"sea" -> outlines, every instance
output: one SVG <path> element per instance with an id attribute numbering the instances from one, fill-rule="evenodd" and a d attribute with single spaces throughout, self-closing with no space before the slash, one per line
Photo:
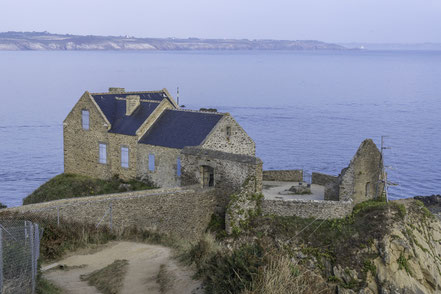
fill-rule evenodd
<path id="1" fill-rule="evenodd" d="M 62 125 L 65 118 L 84 91 L 105 92 L 110 87 L 124 87 L 128 91 L 166 89 L 175 97 L 179 86 L 179 103 L 190 109 L 209 107 L 231 114 L 255 141 L 257 154 L 264 162 L 264 169 L 304 169 L 306 176 L 314 171 L 336 175 L 347 166 L 363 139 L 372 138 L 379 148 L 384 135 L 384 157 L 390 181 L 398 185 L 388 188 L 392 199 L 441 193 L 441 51 L 383 51 L 349 50 L 345 51 L 184 51 L 150 52 L 128 51 L 0 51 L 0 202 L 9 206 L 22 205 L 22 199 L 52 177 L 63 172 L 63 154 Z"/>

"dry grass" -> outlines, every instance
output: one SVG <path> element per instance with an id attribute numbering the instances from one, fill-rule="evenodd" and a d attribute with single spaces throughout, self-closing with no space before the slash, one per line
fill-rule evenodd
<path id="1" fill-rule="evenodd" d="M 167 268 L 165 264 L 161 264 L 160 267 L 160 269 L 157 276 L 156 282 L 159 284 L 161 293 L 167 293 L 172 287 L 173 280 L 175 279 L 174 275 L 168 271 L 167 272 Z"/>
<path id="2" fill-rule="evenodd" d="M 117 294 L 121 291 L 123 284 L 124 278 L 126 274 L 129 263 L 127 260 L 115 260 L 113 263 L 99 270 L 93 272 L 89 274 L 80 276 L 81 280 L 87 281 L 89 285 L 94 286 L 101 292 L 104 294 Z"/>
<path id="3" fill-rule="evenodd" d="M 245 290 L 243 294 L 271 294 L 275 293 L 282 294 L 329 294 L 333 293 L 321 276 L 312 271 L 303 269 L 291 261 L 291 259 L 286 256 L 280 255 L 275 255 L 259 274 L 256 280 L 253 281 L 252 290 Z"/>

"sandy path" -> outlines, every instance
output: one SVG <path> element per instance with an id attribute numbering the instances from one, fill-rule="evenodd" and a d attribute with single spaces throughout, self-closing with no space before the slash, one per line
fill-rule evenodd
<path id="1" fill-rule="evenodd" d="M 176 263 L 171 257 L 170 249 L 162 246 L 131 242 L 112 242 L 107 246 L 103 247 L 103 249 L 91 254 L 80 254 L 71 256 L 57 263 L 71 267 L 83 267 L 66 270 L 55 269 L 45 272 L 45 277 L 63 289 L 67 294 L 96 294 L 100 293 L 95 288 L 80 280 L 80 275 L 89 273 L 95 270 L 100 269 L 112 263 L 118 259 L 125 259 L 129 261 L 129 265 L 121 294 L 161 293 L 159 284 L 156 281 L 160 267 L 163 263 L 167 271 L 167 275 L 171 278 L 170 287 L 166 293 L 202 293 L 200 286 L 200 282 L 192 279 L 192 272 Z"/>

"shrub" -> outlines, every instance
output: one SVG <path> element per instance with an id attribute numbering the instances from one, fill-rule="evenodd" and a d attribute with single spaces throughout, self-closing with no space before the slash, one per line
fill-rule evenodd
<path id="1" fill-rule="evenodd" d="M 54 177 L 42 185 L 23 200 L 23 205 L 70 198 L 114 193 L 127 191 L 127 187 L 134 191 L 150 189 L 154 188 L 152 185 L 138 180 L 133 179 L 128 181 L 121 180 L 117 175 L 108 180 L 95 179 L 86 176 L 63 173 Z"/>

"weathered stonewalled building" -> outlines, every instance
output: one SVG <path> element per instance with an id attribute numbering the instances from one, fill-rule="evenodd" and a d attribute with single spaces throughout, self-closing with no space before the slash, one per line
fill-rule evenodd
<path id="1" fill-rule="evenodd" d="M 345 201 L 353 200 L 354 204 L 382 196 L 384 189 L 384 183 L 386 180 L 383 170 L 383 159 L 380 151 L 371 139 L 366 139 L 361 144 L 351 161 L 348 167 L 344 168 L 341 172 L 339 176 L 335 176 L 318 173 L 312 173 L 312 184 L 320 185 L 325 187 L 324 200 Z"/>
<path id="2" fill-rule="evenodd" d="M 127 92 L 122 88 L 110 88 L 108 93 L 93 93 L 85 92 L 64 121 L 64 168 L 66 173 L 82 174 L 97 178 L 107 179 L 115 175 L 124 179 L 137 178 L 146 179 L 161 187 L 176 187 L 196 182 L 202 186 L 210 187 L 238 181 L 247 175 L 237 177 L 238 173 L 230 173 L 225 171 L 233 165 L 232 155 L 248 156 L 246 160 L 261 168 L 261 162 L 255 157 L 255 143 L 228 113 L 182 110 L 165 89 L 159 91 Z M 185 147 L 197 147 L 201 150 L 207 150 L 204 156 L 204 160 L 192 158 L 188 153 L 181 153 Z M 240 170 L 243 172 L 256 174 L 255 168 Z M 211 164 L 207 164 L 209 156 L 213 156 Z M 198 172 L 187 174 L 195 168 Z"/>

